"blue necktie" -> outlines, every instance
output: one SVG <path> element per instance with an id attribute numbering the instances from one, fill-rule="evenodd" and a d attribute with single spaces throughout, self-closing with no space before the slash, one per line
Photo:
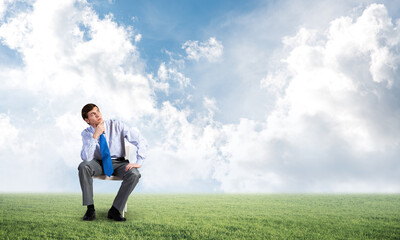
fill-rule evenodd
<path id="1" fill-rule="evenodd" d="M 111 159 L 110 152 L 108 147 L 107 142 L 104 136 L 104 134 L 101 134 L 100 137 L 100 148 L 102 159 L 103 165 L 103 169 L 105 174 L 110 177 L 111 176 L 113 172 L 113 168 Z"/>

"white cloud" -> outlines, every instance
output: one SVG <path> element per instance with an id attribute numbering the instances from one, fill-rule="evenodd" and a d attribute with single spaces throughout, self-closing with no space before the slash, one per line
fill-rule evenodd
<path id="1" fill-rule="evenodd" d="M 170 84 L 166 81 L 161 80 L 161 79 L 157 74 L 157 77 L 154 77 L 153 74 L 149 74 L 148 77 L 154 90 L 165 92 L 167 94 L 170 87 Z M 163 71 L 165 70 L 161 69 L 161 73 L 159 74 L 164 74 Z M 161 65 L 160 66 L 161 68 Z"/>
<path id="2" fill-rule="evenodd" d="M 0 156 L 2 167 L 0 170 L 0 191 L 5 192 L 22 192 L 20 191 L 37 192 L 56 191 L 58 192 L 67 191 L 72 183 L 69 182 L 70 177 L 67 170 L 66 165 L 58 160 L 58 156 L 69 152 L 69 146 L 67 146 L 61 151 L 56 151 L 59 146 L 65 142 L 63 138 L 57 134 L 58 138 L 54 139 L 56 132 L 52 130 L 51 125 L 46 128 L 35 129 L 35 124 L 30 124 L 24 128 L 18 128 L 12 122 L 12 118 L 1 113 L 0 122 L 0 129 L 4 134 L 0 140 L 3 141 Z"/>
<path id="3" fill-rule="evenodd" d="M 218 129 L 209 121 L 212 121 L 205 116 L 198 118 L 195 125 L 187 120 L 190 114 L 188 111 L 179 111 L 169 103 L 165 102 L 153 122 L 152 129 L 157 132 L 157 129 L 161 129 L 166 130 L 165 134 L 160 135 L 149 153 L 149 160 L 146 164 L 146 170 L 142 173 L 147 177 L 143 182 L 146 188 L 153 190 L 162 191 L 168 190 L 179 192 L 183 191 L 196 192 L 202 191 L 200 188 L 209 192 L 211 186 L 200 186 L 196 185 L 196 181 L 209 181 L 213 175 L 214 164 L 218 162 L 219 157 L 215 145 L 218 138 Z"/>
<path id="4" fill-rule="evenodd" d="M 135 34 L 135 39 L 134 39 L 136 43 L 140 42 L 142 38 L 142 35 L 141 34 L 137 34 L 136 36 Z"/>
<path id="5" fill-rule="evenodd" d="M 220 148 L 224 161 L 217 165 L 214 176 L 221 184 L 222 190 L 228 192 L 269 192 L 282 191 L 282 185 L 285 179 L 270 166 L 275 161 L 271 152 L 273 147 L 269 141 L 266 130 L 261 130 L 265 128 L 264 123 L 259 123 L 248 119 L 241 119 L 239 124 L 235 125 L 225 125 L 222 130 L 222 134 L 224 141 Z"/>
<path id="6" fill-rule="evenodd" d="M 210 111 L 214 111 L 219 109 L 218 108 L 216 105 L 216 101 L 215 98 L 204 97 L 203 99 L 203 103 L 204 107 Z"/>
<path id="7" fill-rule="evenodd" d="M 393 54 L 394 48 L 399 43 L 399 30 L 393 26 L 391 18 L 388 15 L 386 8 L 382 5 L 373 4 L 367 8 L 361 16 L 357 18 L 355 22 L 350 18 L 345 17 L 332 21 L 329 31 L 327 47 L 328 55 L 335 61 L 339 56 L 344 60 L 351 59 L 353 54 L 364 54 L 368 56 L 370 66 L 369 71 L 374 81 L 379 83 L 384 81 L 389 88 L 393 83 L 396 71 L 395 69 L 399 62 L 399 58 Z"/>
<path id="8" fill-rule="evenodd" d="M 81 134 L 82 130 L 88 127 L 88 126 L 82 119 L 78 111 L 75 113 L 69 113 L 69 112 L 55 118 L 55 126 L 58 131 L 57 135 L 59 139 L 63 139 L 56 144 L 56 149 L 54 149 L 64 162 L 68 167 L 75 168 L 77 164 L 77 158 L 79 158 L 82 145 L 82 141 Z M 68 151 L 65 150 L 68 149 Z"/>
<path id="9" fill-rule="evenodd" d="M 158 70 L 157 75 L 161 82 L 173 81 L 178 83 L 180 88 L 182 89 L 190 85 L 190 79 L 186 77 L 183 73 L 179 72 L 177 68 L 173 66 L 168 68 L 164 62 L 162 62 Z"/>
<path id="10" fill-rule="evenodd" d="M 187 56 L 188 59 L 199 61 L 202 58 L 204 58 L 211 62 L 219 61 L 221 59 L 223 52 L 223 46 L 221 42 L 216 40 L 214 37 L 210 37 L 207 42 L 201 42 L 189 40 L 182 45 L 182 49 L 185 49 Z"/>
<path id="11" fill-rule="evenodd" d="M 288 78 L 290 77 L 289 73 L 285 71 L 277 70 L 276 72 L 272 73 L 269 74 L 260 81 L 260 87 L 267 90 L 272 93 L 279 95 L 283 93 L 282 92 L 287 86 Z"/>
<path id="12" fill-rule="evenodd" d="M 8 115 L 4 114 L 0 114 L 0 130 L 2 134 L 0 136 L 0 149 L 3 153 L 3 151 L 7 151 L 9 149 L 16 149 L 18 141 L 18 137 L 19 133 L 18 129 L 13 126 L 10 122 L 10 118 Z"/>
<path id="13" fill-rule="evenodd" d="M 123 114 L 125 118 L 152 113 L 154 102 L 147 78 L 141 74 L 143 65 L 139 60 L 139 55 L 135 46 L 131 44 L 132 33 L 130 29 L 119 26 L 114 22 L 111 15 L 107 15 L 104 19 L 100 19 L 95 12 L 82 2 L 76 6 L 75 1 L 63 1 L 62 4 L 43 0 L 34 3 L 33 10 L 22 11 L 0 26 L 0 37 L 4 44 L 20 53 L 24 64 L 20 69 L 4 69 L 4 75 L 10 76 L 3 79 L 5 84 L 55 98 L 62 96 L 66 97 L 77 94 L 86 98 L 102 103 L 120 102 L 115 109 L 118 113 Z M 138 106 L 127 113 L 127 102 L 134 103 Z M 115 94 L 117 88 L 119 93 Z M 110 99 L 105 101 L 100 99 Z"/>
<path id="14" fill-rule="evenodd" d="M 271 171 L 281 178 L 281 189 L 285 191 L 299 191 L 297 189 L 309 191 L 367 191 L 399 191 L 398 182 L 394 179 L 397 173 L 389 167 L 396 161 L 391 156 L 399 144 L 400 128 L 396 121 L 399 117 L 399 104 L 388 103 L 392 98 L 397 99 L 397 80 L 399 63 L 398 58 L 399 34 L 398 27 L 393 25 L 384 6 L 372 4 L 357 18 L 342 17 L 332 21 L 327 31 L 300 29 L 296 36 L 284 39 L 285 47 L 289 49 L 289 53 L 275 72 L 271 73 L 260 82 L 263 87 L 281 90 L 275 109 L 267 119 L 266 124 L 259 133 L 247 131 L 262 139 L 250 142 L 251 146 L 255 144 L 261 147 L 256 152 L 262 152 L 261 145 L 265 151 L 273 149 L 273 154 L 263 154 L 265 170 Z M 280 143 L 272 147 L 274 142 Z M 360 190 L 361 185 L 365 186 Z"/>
<path id="15" fill-rule="evenodd" d="M 285 91 L 286 95 L 280 100 L 289 108 L 288 113 L 292 117 L 298 119 L 306 115 L 311 115 L 323 114 L 330 118 L 339 134 L 343 135 L 345 139 L 365 150 L 375 150 L 381 148 L 385 148 L 384 144 L 390 145 L 390 141 L 383 143 L 384 136 L 378 137 L 370 133 L 382 119 L 374 119 L 366 118 L 365 114 L 380 105 L 385 106 L 386 102 L 376 99 L 391 92 L 390 88 L 394 83 L 395 79 L 390 76 L 396 75 L 399 62 L 393 61 L 393 56 L 398 55 L 395 49 L 385 57 L 381 55 L 381 60 L 376 60 L 376 53 L 379 49 L 392 48 L 399 45 L 399 40 L 397 43 L 392 41 L 392 35 L 396 33 L 396 29 L 392 25 L 388 18 L 385 8 L 381 5 L 370 5 L 353 24 L 348 18 L 341 18 L 333 21 L 328 31 L 327 40 L 323 46 L 313 40 L 304 42 L 303 38 L 299 37 L 298 45 L 293 48 L 289 56 L 285 61 L 292 77 L 290 84 Z M 352 66 L 356 66 L 357 62 L 368 63 L 360 69 L 351 69 Z M 360 72 L 370 72 L 370 76 L 356 75 Z M 377 61 L 393 63 L 390 65 L 382 64 L 376 65 Z M 384 116 L 391 117 L 398 117 L 387 111 Z M 381 22 L 386 23 L 377 26 L 371 22 Z M 373 85 L 373 82 L 381 83 L 385 85 Z M 378 75 L 388 77 L 384 78 L 377 78 Z M 373 19 L 367 23 L 366 19 Z M 371 89 L 364 89 L 367 85 Z M 376 134 L 381 135 L 377 129 Z M 378 122 L 369 122 L 373 120 Z"/>
<path id="16" fill-rule="evenodd" d="M 4 0 L 0 1 L 0 21 L 2 20 L 6 11 L 9 6 L 10 5 L 14 3 L 16 1 L 12 0 Z"/>

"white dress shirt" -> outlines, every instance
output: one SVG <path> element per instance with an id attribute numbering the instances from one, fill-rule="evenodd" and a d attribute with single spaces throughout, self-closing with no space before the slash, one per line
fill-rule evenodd
<path id="1" fill-rule="evenodd" d="M 114 159 L 126 156 L 125 151 L 125 139 L 130 143 L 136 146 L 137 149 L 136 154 L 136 164 L 142 165 L 146 157 L 147 142 L 142 136 L 137 129 L 127 127 L 125 124 L 118 120 L 104 120 L 105 133 L 104 134 L 109 147 L 111 158 Z M 95 130 L 91 125 L 82 132 L 82 137 L 83 145 L 81 153 L 81 157 L 83 161 L 90 161 L 93 159 L 102 160 L 101 155 L 99 143 L 99 139 L 94 139 L 93 136 Z"/>

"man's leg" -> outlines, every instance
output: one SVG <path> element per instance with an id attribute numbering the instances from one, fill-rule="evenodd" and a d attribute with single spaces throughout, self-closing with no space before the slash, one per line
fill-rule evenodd
<path id="1" fill-rule="evenodd" d="M 98 161 L 94 160 L 90 160 L 92 161 L 85 162 L 81 162 L 78 168 L 79 172 L 79 175 L 80 183 L 82 191 L 83 205 L 88 206 L 86 205 L 91 205 L 94 203 L 93 200 L 93 180 L 92 176 L 95 176 L 103 174 L 103 170 L 101 165 Z"/>
<path id="2" fill-rule="evenodd" d="M 112 174 L 122 178 L 123 180 L 121 184 L 120 188 L 114 200 L 113 205 L 113 206 L 121 212 L 122 212 L 124 208 L 129 196 L 134 189 L 138 182 L 141 176 L 138 170 L 139 169 L 133 168 L 125 173 L 125 169 L 126 165 L 130 162 L 126 161 L 123 161 L 113 160 L 114 174 Z"/>

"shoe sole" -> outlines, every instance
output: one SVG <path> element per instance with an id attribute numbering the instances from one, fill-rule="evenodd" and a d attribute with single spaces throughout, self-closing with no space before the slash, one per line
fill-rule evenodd
<path id="1" fill-rule="evenodd" d="M 117 220 L 113 218 L 113 217 L 108 215 L 107 218 L 117 221 L 121 221 L 122 223 L 122 221 L 126 221 L 125 217 L 123 220 Z"/>

